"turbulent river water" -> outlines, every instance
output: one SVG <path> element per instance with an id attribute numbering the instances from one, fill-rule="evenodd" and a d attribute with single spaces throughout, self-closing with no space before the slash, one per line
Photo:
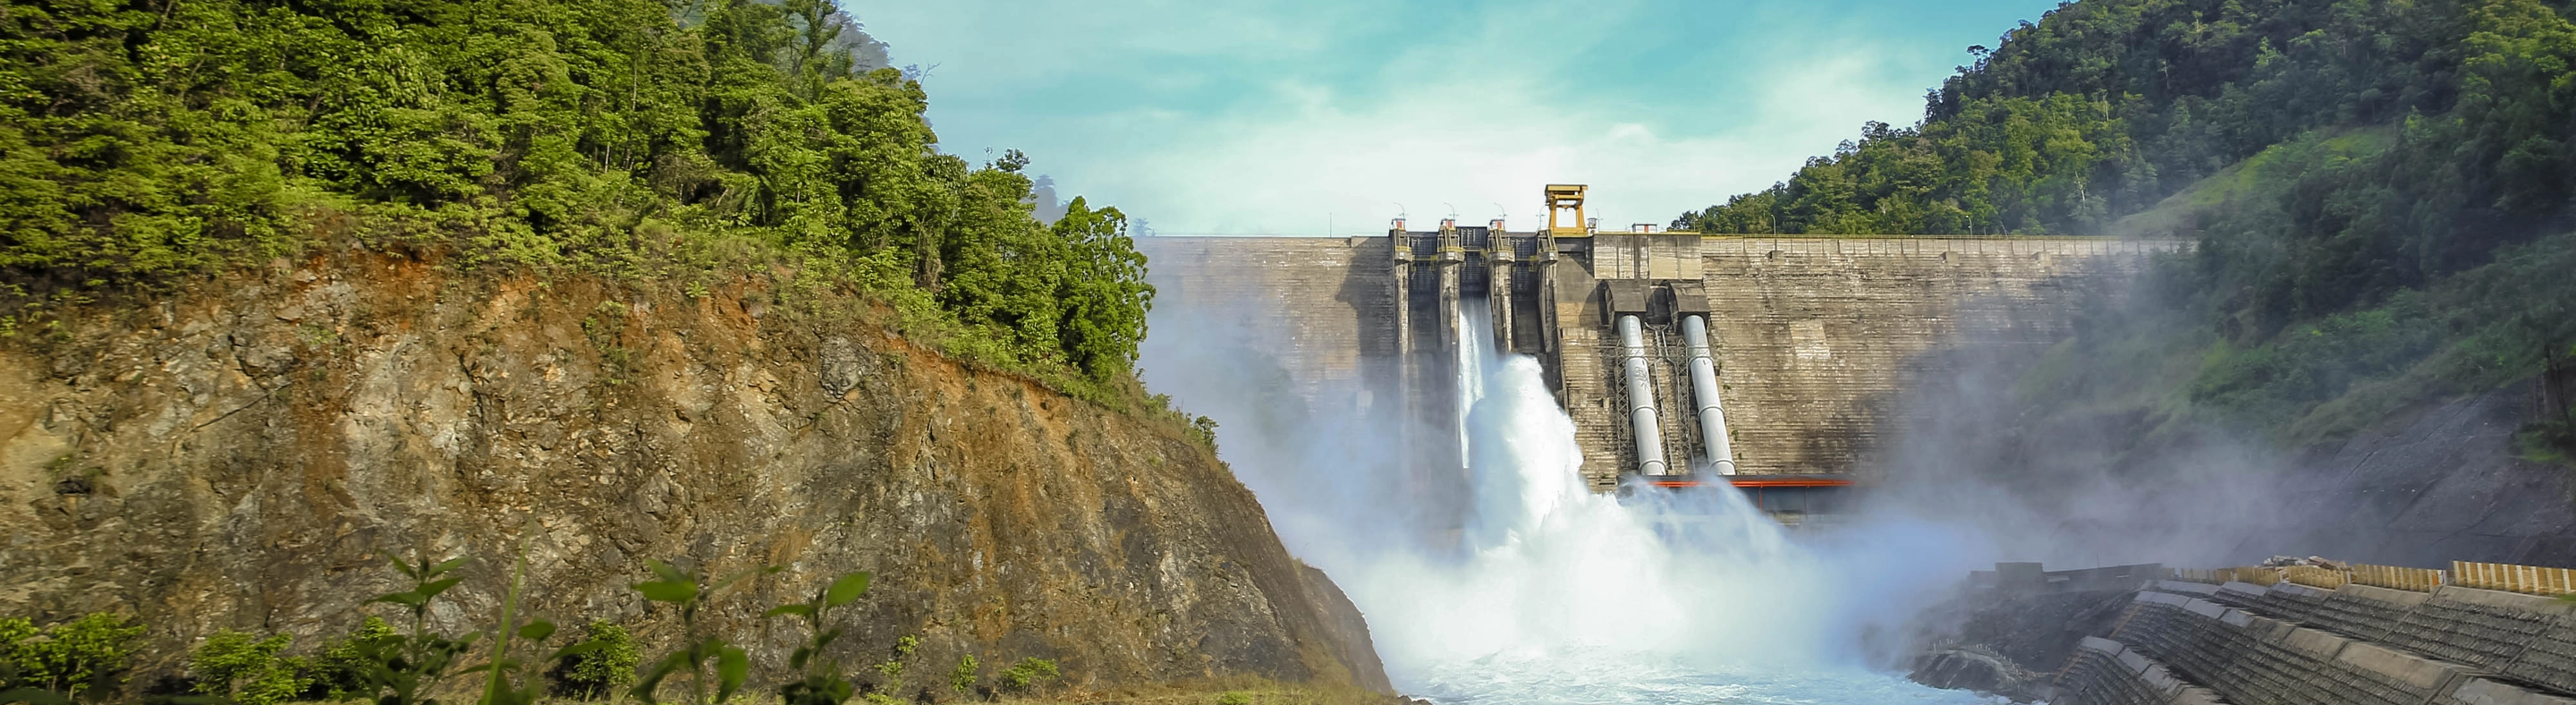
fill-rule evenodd
<path id="1" fill-rule="evenodd" d="M 1293 553 L 1331 573 L 1363 611 L 1398 689 L 1441 703 L 1988 703 L 1995 699 L 1916 685 L 1889 671 L 1906 618 L 1937 590 L 1924 576 L 1959 577 L 1959 541 L 1933 526 L 1884 525 L 1839 532 L 1789 533 L 1729 489 L 1617 497 L 1589 492 L 1581 484 L 1573 424 L 1554 403 L 1536 361 L 1468 345 L 1460 354 L 1462 404 L 1471 410 L 1455 434 L 1467 451 L 1465 491 L 1464 531 L 1436 537 L 1408 536 L 1396 515 L 1438 502 L 1402 496 L 1408 486 L 1375 457 L 1368 425 L 1326 415 L 1286 418 L 1275 408 L 1293 397 L 1245 388 L 1225 377 L 1243 357 L 1166 347 L 1146 351 L 1150 383 L 1175 390 L 1185 406 L 1226 412 L 1220 438 L 1230 462 L 1260 496 Z M 1460 321 L 1469 341 L 1486 340 L 1472 311 Z"/>

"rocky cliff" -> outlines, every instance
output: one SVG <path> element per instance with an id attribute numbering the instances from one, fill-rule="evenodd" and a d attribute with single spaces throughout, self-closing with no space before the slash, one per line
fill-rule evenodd
<path id="1" fill-rule="evenodd" d="M 2301 520 L 2247 541 L 2240 554 L 2282 553 L 2318 554 L 2371 563 L 2444 568 L 2453 560 L 2576 567 L 2576 479 L 2566 467 L 2521 458 L 2513 435 L 2536 416 L 2537 379 L 2470 396 L 2383 423 L 2346 441 L 2310 448 L 2285 480 L 2294 499 L 2280 514 Z"/>
<path id="2" fill-rule="evenodd" d="M 718 604 L 716 623 L 774 664 L 800 634 L 756 616 L 847 570 L 875 571 L 875 591 L 850 614 L 849 660 L 878 661 L 902 634 L 923 637 L 912 673 L 940 674 L 969 652 L 990 665 L 1032 656 L 1058 659 L 1071 682 L 1098 687 L 1238 676 L 1388 689 L 1359 616 L 1322 575 L 1288 557 L 1252 495 L 1178 425 L 1107 411 L 1011 375 L 961 365 L 865 321 L 863 301 L 840 293 L 782 295 L 773 276 L 742 277 L 691 296 L 672 285 L 532 274 L 465 273 L 423 258 L 349 252 L 275 263 L 145 302 L 86 307 L 52 337 L 22 336 L 0 356 L 0 612 L 54 618 L 97 609 L 136 612 L 152 629 L 147 671 L 168 671 L 182 647 L 218 627 L 290 632 L 305 649 L 354 625 L 396 580 L 385 555 L 477 556 L 439 621 L 455 629 L 489 622 L 512 564 L 524 556 L 533 613 L 562 623 L 597 618 L 625 621 L 651 642 L 674 633 L 674 616 L 630 590 L 650 557 L 685 561 L 719 572 L 773 563 L 787 569 Z"/>

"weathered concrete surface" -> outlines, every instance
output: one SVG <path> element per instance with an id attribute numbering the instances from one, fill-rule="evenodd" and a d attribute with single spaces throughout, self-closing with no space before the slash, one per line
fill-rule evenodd
<path id="1" fill-rule="evenodd" d="M 1187 319 L 1191 326 L 1231 326 L 1234 330 L 1157 330 L 1153 333 L 1211 339 L 1258 339 L 1274 344 L 1266 355 L 1297 382 L 1296 389 L 1313 403 L 1329 390 L 1375 387 L 1392 395 L 1396 349 L 1391 250 L 1388 238 L 1255 238 L 1153 237 L 1136 239 L 1137 249 L 1149 258 L 1149 280 L 1157 289 L 1157 310 L 1208 313 Z M 1370 395 L 1355 400 L 1362 415 L 1378 404 L 1394 402 L 1391 396 Z"/>
<path id="2" fill-rule="evenodd" d="M 1939 350 L 1974 342 L 1982 349 L 2043 348 L 2063 338 L 2084 284 L 2135 270 L 2147 254 L 2171 245 L 2081 238 L 1747 238 L 1708 238 L 1703 244 L 1707 289 L 1739 467 L 1746 473 L 1810 473 L 1850 471 L 1874 448 L 1899 391 L 1923 376 L 1945 373 Z"/>
<path id="3" fill-rule="evenodd" d="M 831 293 L 790 311 L 766 279 L 720 283 L 707 297 L 577 278 L 456 274 L 428 261 L 349 254 L 276 264 L 142 306 L 116 307 L 79 318 L 72 339 L 0 350 L 0 612 L 56 619 L 87 610 L 137 611 L 152 628 L 147 672 L 169 668 L 179 648 L 219 627 L 289 632 L 304 649 L 351 627 L 395 581 L 384 555 L 479 556 L 436 621 L 456 630 L 490 619 L 511 559 L 525 550 L 530 613 L 568 623 L 597 617 L 625 621 L 654 643 L 673 636 L 673 615 L 629 590 L 648 558 L 685 559 L 719 573 L 769 563 L 788 567 L 710 611 L 713 626 L 777 664 L 798 635 L 756 617 L 844 571 L 874 570 L 875 591 L 851 610 L 845 657 L 874 663 L 901 634 L 924 638 L 912 673 L 942 673 L 964 653 L 998 665 L 1023 657 L 1057 658 L 1073 683 L 1103 686 L 1235 675 L 1387 687 L 1355 609 L 1283 550 L 1255 498 L 1175 423 L 1109 412 L 1008 375 L 968 368 L 846 314 L 867 304 Z"/>

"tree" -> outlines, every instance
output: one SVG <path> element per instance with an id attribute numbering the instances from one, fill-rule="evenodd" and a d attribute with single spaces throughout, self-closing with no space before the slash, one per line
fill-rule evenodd
<path id="1" fill-rule="evenodd" d="M 1145 282 L 1146 258 L 1135 250 L 1126 232 L 1124 214 L 1114 208 L 1091 210 L 1083 197 L 1077 197 L 1068 204 L 1066 214 L 1052 229 L 1070 247 L 1070 264 L 1060 298 L 1063 302 L 1062 346 L 1072 363 L 1095 380 L 1119 379 L 1131 375 L 1138 348 L 1146 333 L 1146 317 L 1156 290 Z"/>

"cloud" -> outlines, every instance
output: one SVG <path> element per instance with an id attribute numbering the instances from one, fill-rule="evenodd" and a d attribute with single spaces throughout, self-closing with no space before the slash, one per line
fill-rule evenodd
<path id="1" fill-rule="evenodd" d="M 1860 88 L 1871 65 L 1866 55 L 1844 55 L 1776 72 L 1771 84 L 1732 107 L 1758 117 L 1740 129 L 1699 136 L 1663 134 L 1647 122 L 1670 117 L 1597 107 L 1505 72 L 1424 81 L 1380 98 L 1358 100 L 1329 89 L 1296 83 L 1273 86 L 1276 99 L 1214 121 L 1144 111 L 1105 117 L 1087 126 L 1098 131 L 1141 128 L 1161 137 L 1124 155 L 1075 155 L 1087 168 L 1067 182 L 1151 216 L 1164 232 L 1322 232 L 1327 214 L 1343 232 L 1374 230 L 1401 205 L 1420 223 L 1445 215 L 1450 203 L 1471 222 L 1494 216 L 1497 202 L 1524 228 L 1538 212 L 1536 191 L 1542 183 L 1587 183 L 1595 187 L 1594 212 L 1607 223 L 1660 222 L 1726 194 L 1760 188 L 1852 133 L 1863 119 L 1887 119 L 1919 107 L 1919 101 Z"/>
<path id="2" fill-rule="evenodd" d="M 1454 7 L 1425 3 L 1334 2 L 1224 4 L 1153 1 L 1114 6 L 968 2 L 851 7 L 895 48 L 898 63 L 939 64 L 929 80 L 934 120 L 949 149 L 976 159 L 987 147 L 1025 149 L 1062 189 L 1149 219 L 1161 233 L 1302 234 L 1376 232 L 1401 209 L 1422 224 L 1455 211 L 1473 223 L 1506 211 L 1520 228 L 1535 222 L 1537 188 L 1546 183 L 1588 183 L 1603 223 L 1666 222 L 1682 211 L 1766 186 L 1875 120 L 1907 124 L 1920 116 L 1922 90 L 1938 80 L 1949 39 L 1890 30 L 1921 10 L 1902 5 L 1873 13 L 1829 3 L 1509 3 Z"/>

